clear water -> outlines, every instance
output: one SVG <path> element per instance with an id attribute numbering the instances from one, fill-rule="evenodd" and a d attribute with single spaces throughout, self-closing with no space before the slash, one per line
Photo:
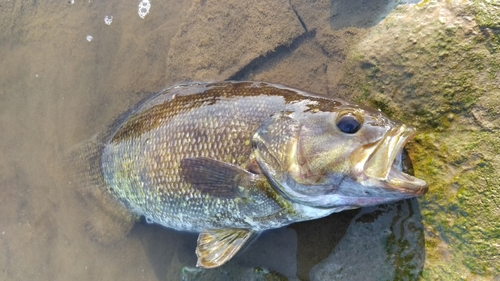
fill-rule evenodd
<path id="1" fill-rule="evenodd" d="M 93 242 L 85 230 L 85 222 L 90 214 L 79 190 L 67 179 L 68 168 L 62 161 L 74 147 L 104 129 L 117 115 L 148 94 L 185 79 L 217 80 L 231 78 L 268 80 L 323 93 L 328 91 L 328 80 L 314 80 L 315 71 L 325 71 L 323 58 L 301 50 L 299 46 L 310 44 L 318 29 L 354 26 L 363 28 L 375 25 L 395 6 L 395 1 L 352 1 L 352 7 L 340 1 L 291 1 L 294 7 L 304 12 L 289 10 L 295 30 L 306 27 L 307 31 L 281 35 L 282 40 L 266 46 L 259 37 L 253 42 L 260 48 L 249 53 L 228 53 L 234 48 L 221 43 L 220 57 L 202 67 L 195 66 L 189 53 L 197 48 L 170 41 L 176 36 L 181 37 L 183 23 L 196 23 L 187 16 L 192 5 L 190 1 L 177 0 L 155 1 L 34 1 L 30 2 L 10 0 L 0 3 L 0 163 L 0 280 L 179 280 L 183 271 L 185 278 L 239 279 L 253 275 L 245 269 L 256 267 L 268 268 L 292 279 L 326 280 L 333 276 L 341 280 L 416 280 L 422 269 L 425 257 L 423 229 L 417 200 L 409 200 L 390 205 L 345 212 L 320 220 L 298 224 L 286 228 L 265 233 L 225 268 L 210 275 L 197 275 L 183 267 L 194 267 L 196 235 L 177 232 L 147 223 L 138 223 L 122 241 L 108 245 Z M 211 17 L 233 17 L 235 21 L 241 14 L 215 13 L 212 1 L 195 0 L 194 5 Z M 234 28 L 229 25 L 219 33 L 230 38 L 234 32 L 246 33 L 245 23 Z M 201 36 L 199 41 L 184 41 L 185 44 L 217 44 Z M 320 5 L 325 5 L 324 15 L 313 13 Z M 302 68 L 287 69 L 287 63 L 300 64 Z M 232 66 L 217 71 L 217 67 L 224 67 L 230 61 Z M 340 56 L 330 69 L 342 62 Z M 179 56 L 184 53 L 185 66 Z M 279 5 L 289 6 L 288 0 Z"/>

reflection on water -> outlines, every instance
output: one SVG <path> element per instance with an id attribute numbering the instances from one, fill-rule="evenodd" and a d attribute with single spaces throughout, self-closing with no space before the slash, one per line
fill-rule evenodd
<path id="1" fill-rule="evenodd" d="M 211 1 L 190 1 L 174 0 L 153 2 L 145 19 L 138 16 L 138 4 L 125 1 L 66 1 L 30 2 L 10 0 L 0 6 L 0 128 L 0 280 L 175 280 L 195 265 L 194 251 L 196 236 L 165 229 L 155 225 L 137 224 L 126 238 L 114 244 L 104 245 L 92 242 L 85 230 L 85 222 L 89 213 L 81 200 L 79 188 L 64 176 L 70 174 L 62 160 L 71 149 L 105 128 L 115 116 L 146 95 L 189 76 L 205 80 L 224 79 L 233 75 L 253 61 L 267 55 L 280 46 L 283 53 L 273 64 L 264 64 L 248 70 L 245 77 L 254 77 L 326 93 L 330 82 L 341 70 L 328 65 L 339 65 L 345 53 L 340 49 L 325 54 L 313 39 L 306 36 L 303 46 L 291 50 L 286 48 L 309 29 L 319 27 L 330 28 L 329 14 L 323 20 L 316 10 L 298 9 L 306 7 L 332 6 L 330 1 L 293 2 L 294 6 L 266 1 L 254 3 L 255 9 L 241 9 L 240 1 L 225 1 L 225 13 Z M 317 221 L 294 225 L 288 228 L 268 232 L 226 266 L 240 268 L 265 267 L 284 276 L 318 280 L 322 273 L 331 276 L 355 274 L 360 267 L 369 272 L 377 267 L 380 278 L 405 277 L 411 280 L 418 275 L 423 257 L 422 238 L 419 213 L 416 201 L 406 201 L 383 207 L 346 212 Z M 184 67 L 180 54 L 197 59 L 208 48 L 211 54 L 221 54 L 212 64 Z M 205 31 L 204 37 L 188 29 L 196 11 L 199 20 L 207 23 L 230 17 L 221 23 L 213 23 L 218 29 Z M 256 17 L 251 11 L 265 11 L 270 9 L 282 11 L 286 25 L 274 18 L 259 18 L 255 23 L 241 20 Z M 252 50 L 242 54 L 220 40 L 234 41 L 248 42 L 236 50 Z M 223 71 L 212 67 L 222 60 Z M 170 73 L 174 63 L 177 74 Z M 230 63 L 238 67 L 226 67 Z"/>

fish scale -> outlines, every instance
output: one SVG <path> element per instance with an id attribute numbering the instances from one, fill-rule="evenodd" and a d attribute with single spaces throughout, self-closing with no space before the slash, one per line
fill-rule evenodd
<path id="1" fill-rule="evenodd" d="M 266 97 L 265 90 L 260 92 L 239 91 L 230 98 L 224 97 L 225 92 L 215 90 L 200 96 L 188 96 L 188 102 L 182 97 L 175 97 L 171 101 L 157 104 L 153 103 L 149 108 L 140 108 L 134 117 L 123 124 L 109 145 L 104 148 L 102 165 L 104 176 L 109 185 L 114 187 L 111 192 L 118 198 L 124 198 L 134 211 L 147 217 L 155 222 L 181 230 L 199 231 L 208 227 L 221 227 L 220 215 L 232 213 L 232 218 L 227 214 L 227 219 L 232 219 L 235 227 L 254 227 L 238 217 L 245 217 L 246 212 L 253 213 L 256 219 L 278 213 L 281 208 L 278 204 L 287 205 L 282 202 L 278 203 L 264 196 L 255 193 L 254 203 L 250 206 L 244 203 L 241 198 L 222 198 L 207 202 L 201 191 L 191 189 L 189 183 L 184 182 L 179 173 L 179 165 L 182 158 L 207 157 L 239 166 L 243 168 L 248 164 L 252 150 L 249 140 L 262 122 L 275 112 L 281 110 L 285 105 L 285 99 L 274 96 Z M 169 220 L 169 214 L 182 214 L 183 222 Z M 137 120 L 162 120 L 138 126 Z M 133 163 L 131 169 L 128 163 Z"/>
<path id="2" fill-rule="evenodd" d="M 275 84 L 260 82 L 226 82 L 216 83 L 193 83 L 171 87 L 160 92 L 130 111 L 112 126 L 94 151 L 103 148 L 99 162 L 103 181 L 93 181 L 135 215 L 143 215 L 150 221 L 179 230 L 200 232 L 197 248 L 198 266 L 215 267 L 227 262 L 254 234 L 264 230 L 281 227 L 294 222 L 315 219 L 343 210 L 385 203 L 421 195 L 428 190 L 425 182 L 403 172 L 394 161 L 415 133 L 415 129 L 390 119 L 377 110 Z M 95 163 L 94 154 L 87 157 Z"/>

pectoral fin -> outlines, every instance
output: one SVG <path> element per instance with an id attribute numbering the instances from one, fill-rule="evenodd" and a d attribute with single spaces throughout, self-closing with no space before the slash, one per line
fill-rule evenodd
<path id="1" fill-rule="evenodd" d="M 212 196 L 222 198 L 247 197 L 245 190 L 249 190 L 254 186 L 254 182 L 261 176 L 259 175 L 253 174 L 241 168 L 231 164 L 208 158 L 200 157 L 195 158 L 185 158 L 181 160 L 180 165 L 182 178 L 187 182 L 191 184 L 193 188 L 209 194 Z"/>
<path id="2" fill-rule="evenodd" d="M 219 267 L 231 259 L 254 234 L 251 230 L 245 229 L 210 229 L 202 231 L 198 238 L 196 252 L 198 258 L 197 265 L 198 267 L 209 268 Z"/>

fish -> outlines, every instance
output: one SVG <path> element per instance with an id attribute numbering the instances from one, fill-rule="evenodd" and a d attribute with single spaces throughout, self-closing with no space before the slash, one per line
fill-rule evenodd
<path id="1" fill-rule="evenodd" d="M 221 82 L 195 82 L 180 84 L 162 90 L 128 111 L 113 124 L 101 140 L 95 163 L 103 183 L 101 189 L 127 211 L 146 220 L 172 229 L 199 233 L 196 250 L 198 268 L 214 268 L 226 263 L 258 234 L 266 230 L 278 228 L 297 222 L 321 218 L 340 211 L 391 202 L 423 195 L 428 189 L 426 182 L 403 171 L 404 146 L 416 135 L 416 129 L 391 119 L 378 110 L 337 99 L 273 83 L 250 81 L 225 81 Z"/>

